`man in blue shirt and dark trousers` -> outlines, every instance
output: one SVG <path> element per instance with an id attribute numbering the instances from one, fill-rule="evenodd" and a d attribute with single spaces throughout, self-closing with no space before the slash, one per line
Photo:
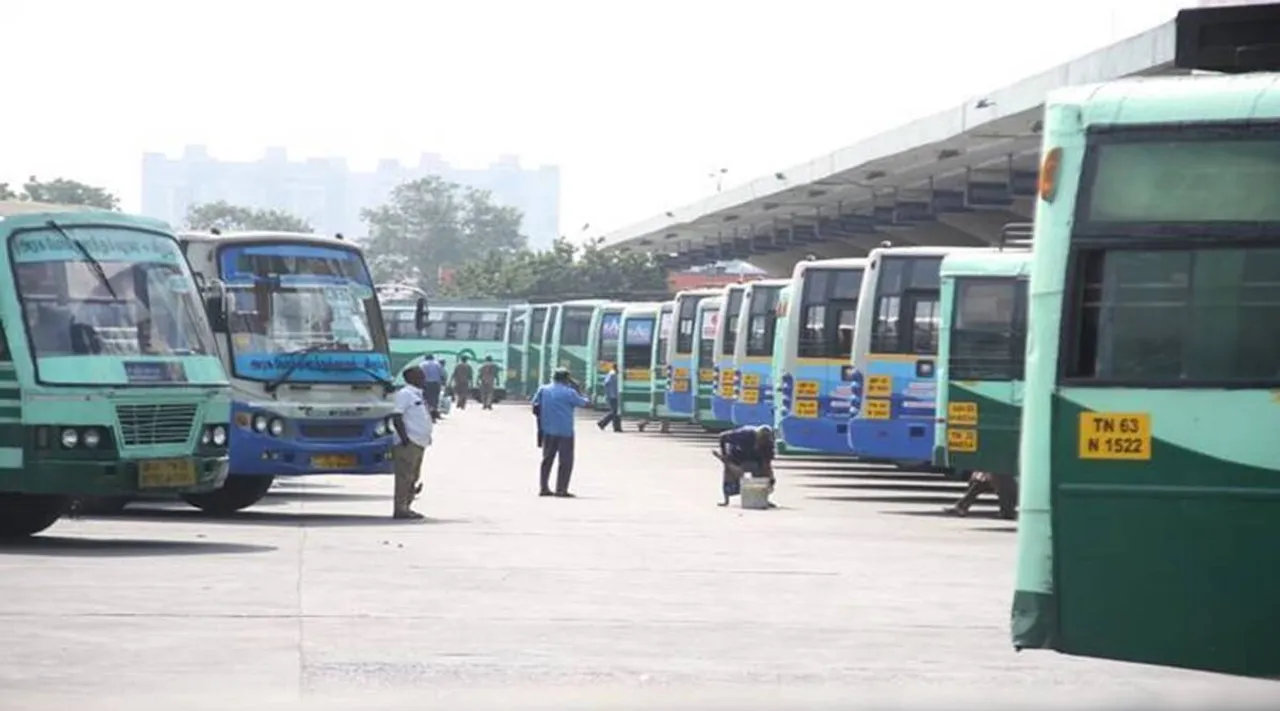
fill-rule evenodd
<path id="1" fill-rule="evenodd" d="M 438 421 L 440 417 L 439 407 L 441 394 L 446 380 L 444 368 L 441 363 L 436 360 L 433 354 L 427 353 L 424 357 L 420 367 L 424 376 L 423 393 L 433 422 Z"/>
<path id="2" fill-rule="evenodd" d="M 603 384 L 607 403 L 609 411 L 602 419 L 597 422 L 598 427 L 602 430 L 612 422 L 614 432 L 622 432 L 618 386 L 617 369 L 615 364 L 606 375 Z"/>
<path id="3" fill-rule="evenodd" d="M 533 411 L 538 418 L 542 442 L 542 455 L 540 473 L 540 496 L 574 497 L 568 490 L 574 462 L 574 439 L 575 408 L 589 406 L 589 400 L 583 396 L 565 368 L 557 368 L 553 375 L 552 383 L 541 386 L 535 393 L 532 400 Z M 554 492 L 549 488 L 550 471 L 558 457 L 558 466 L 556 486 Z"/>

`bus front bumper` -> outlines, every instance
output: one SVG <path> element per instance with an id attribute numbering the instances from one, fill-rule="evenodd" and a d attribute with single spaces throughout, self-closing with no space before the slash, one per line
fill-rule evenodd
<path id="1" fill-rule="evenodd" d="M 146 493 L 167 494 L 200 493 L 216 490 L 224 484 L 228 474 L 228 457 L 224 455 L 199 455 L 158 459 L 99 461 L 80 459 L 73 460 L 44 457 L 28 459 L 22 471 L 0 470 L 0 491 L 20 491 L 24 493 L 76 496 L 129 496 Z"/>

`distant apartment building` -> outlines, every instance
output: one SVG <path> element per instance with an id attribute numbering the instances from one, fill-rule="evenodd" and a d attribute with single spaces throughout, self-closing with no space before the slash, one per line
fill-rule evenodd
<path id="1" fill-rule="evenodd" d="M 158 152 L 143 154 L 141 211 L 146 214 L 181 226 L 190 206 L 221 200 L 243 206 L 284 210 L 308 220 L 320 233 L 340 232 L 357 239 L 367 233 L 359 211 L 384 203 L 396 185 L 433 174 L 457 184 L 490 191 L 496 203 L 519 209 L 523 214 L 522 230 L 535 250 L 549 247 L 559 233 L 559 167 L 522 168 L 517 157 L 505 156 L 482 170 L 453 167 L 438 154 L 422 154 L 416 166 L 408 167 L 395 160 L 381 160 L 372 172 L 352 172 L 344 159 L 324 158 L 290 161 L 284 148 L 269 148 L 262 159 L 249 162 L 232 162 L 213 159 L 204 146 L 188 146 L 181 157 L 175 159 Z"/>

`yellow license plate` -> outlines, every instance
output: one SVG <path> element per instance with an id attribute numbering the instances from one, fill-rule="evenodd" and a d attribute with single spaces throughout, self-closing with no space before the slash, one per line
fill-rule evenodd
<path id="1" fill-rule="evenodd" d="M 892 396 L 892 376 L 884 375 L 872 375 L 867 377 L 866 382 L 866 396 L 870 398 L 886 398 Z"/>
<path id="2" fill-rule="evenodd" d="M 797 398 L 817 398 L 819 393 L 819 385 L 817 381 L 805 380 L 795 382 L 795 394 Z"/>
<path id="3" fill-rule="evenodd" d="M 354 468 L 357 464 L 357 457 L 349 455 L 317 455 L 310 458 L 311 462 L 314 467 L 322 469 L 332 469 L 336 470 L 341 469 Z"/>
<path id="4" fill-rule="evenodd" d="M 796 416 L 800 418 L 813 419 L 818 417 L 819 403 L 815 400 L 802 400 L 795 403 L 794 411 Z"/>
<path id="5" fill-rule="evenodd" d="M 672 391 L 680 393 L 688 392 L 689 388 L 689 381 L 684 379 L 675 379 L 672 383 Z"/>
<path id="6" fill-rule="evenodd" d="M 883 420 L 891 419 L 891 406 L 889 400 L 866 400 L 862 415 L 864 419 Z"/>
<path id="7" fill-rule="evenodd" d="M 742 381 L 743 387 L 748 388 L 758 388 L 760 385 L 760 374 L 744 374 Z"/>
<path id="8" fill-rule="evenodd" d="M 977 403 L 971 402 L 952 402 L 948 404 L 947 419 L 949 425 L 970 426 L 976 426 L 978 422 L 978 407 Z"/>
<path id="9" fill-rule="evenodd" d="M 625 371 L 625 376 L 627 380 L 641 381 L 649 379 L 649 370 L 642 368 L 630 368 Z"/>
<path id="10" fill-rule="evenodd" d="M 951 451 L 958 452 L 977 452 L 977 434 L 976 430 L 970 429 L 961 429 L 948 427 L 947 436 L 948 447 Z"/>
<path id="11" fill-rule="evenodd" d="M 138 488 L 167 488 L 188 487 L 196 485 L 198 480 L 195 461 L 191 459 L 164 459 L 142 460 L 138 462 Z"/>
<path id="12" fill-rule="evenodd" d="M 699 382 L 704 384 L 715 382 L 715 373 L 714 369 L 708 368 L 699 369 Z"/>
<path id="13" fill-rule="evenodd" d="M 721 385 L 720 392 L 720 396 L 723 398 L 727 398 L 731 399 L 735 397 L 736 390 L 733 383 Z"/>
<path id="14" fill-rule="evenodd" d="M 744 389 L 740 398 L 739 401 L 747 405 L 754 405 L 759 403 L 759 391 L 754 389 Z"/>
<path id="15" fill-rule="evenodd" d="M 735 369 L 725 369 L 721 371 L 720 380 L 721 384 L 727 386 L 732 386 L 735 378 Z"/>

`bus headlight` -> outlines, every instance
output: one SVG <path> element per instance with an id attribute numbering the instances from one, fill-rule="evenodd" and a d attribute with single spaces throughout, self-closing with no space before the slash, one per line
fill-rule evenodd
<path id="1" fill-rule="evenodd" d="M 379 420 L 375 426 L 374 430 L 374 434 L 379 437 L 387 434 L 387 425 L 385 420 Z"/>
<path id="2" fill-rule="evenodd" d="M 260 414 L 254 416 L 253 423 L 253 429 L 260 433 L 265 432 L 268 428 L 268 418 L 265 416 Z"/>
<path id="3" fill-rule="evenodd" d="M 216 446 L 221 447 L 226 445 L 228 437 L 227 429 L 221 425 L 215 425 L 211 431 L 211 435 L 212 443 Z"/>
<path id="4" fill-rule="evenodd" d="M 269 431 L 272 436 L 279 437 L 283 435 L 285 428 L 283 420 L 277 418 L 270 420 L 269 427 Z"/>
<path id="5" fill-rule="evenodd" d="M 200 440 L 200 444 L 208 446 L 212 440 L 211 428 L 205 428 L 202 432 Z"/>
<path id="6" fill-rule="evenodd" d="M 102 437 L 100 432 L 96 429 L 90 428 L 85 431 L 81 439 L 85 447 L 92 449 L 98 447 L 101 442 Z"/>
<path id="7" fill-rule="evenodd" d="M 76 430 L 68 428 L 63 430 L 60 434 L 60 440 L 63 447 L 69 449 L 76 447 L 79 442 L 79 436 Z"/>

